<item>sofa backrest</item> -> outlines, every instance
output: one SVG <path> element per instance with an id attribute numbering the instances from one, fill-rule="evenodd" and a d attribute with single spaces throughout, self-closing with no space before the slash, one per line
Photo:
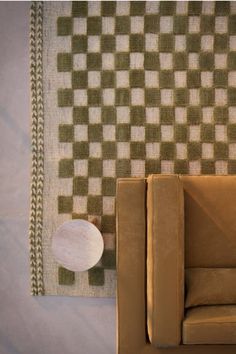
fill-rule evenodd
<path id="1" fill-rule="evenodd" d="M 179 176 L 183 183 L 184 192 L 185 216 L 185 282 L 186 298 L 185 307 L 190 307 L 204 305 L 235 304 L 236 298 L 236 290 L 233 285 L 236 279 L 236 176 Z"/>
<path id="2" fill-rule="evenodd" d="M 180 179 L 183 183 L 184 192 L 185 226 L 185 268 L 198 267 L 202 268 L 206 267 L 211 268 L 218 267 L 225 268 L 236 267 L 236 176 L 185 176 L 181 175 Z"/>

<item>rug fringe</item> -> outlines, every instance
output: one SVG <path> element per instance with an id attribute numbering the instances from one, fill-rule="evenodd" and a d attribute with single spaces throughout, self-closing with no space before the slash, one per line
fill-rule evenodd
<path id="1" fill-rule="evenodd" d="M 31 191 L 29 232 L 30 254 L 31 288 L 31 295 L 44 295 L 43 272 L 42 238 L 43 212 L 43 199 L 44 157 L 44 143 L 43 134 L 44 126 L 43 103 L 43 88 L 42 79 L 43 69 L 42 58 L 43 36 L 43 2 L 32 2 L 30 14 L 30 69 L 31 91 L 31 157 L 32 161 L 31 166 Z"/>

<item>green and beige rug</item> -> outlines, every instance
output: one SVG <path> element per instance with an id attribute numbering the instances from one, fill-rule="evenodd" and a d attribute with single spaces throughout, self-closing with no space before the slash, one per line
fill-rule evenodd
<path id="1" fill-rule="evenodd" d="M 99 296 L 114 296 L 116 279 L 115 270 L 115 203 L 116 177 L 145 176 L 151 173 L 214 174 L 236 174 L 236 2 L 158 2 L 154 1 L 110 2 L 80 2 L 55 2 L 33 3 L 31 13 L 31 80 L 32 102 L 32 172 L 30 238 L 31 284 L 32 294 L 45 294 Z M 51 239 L 54 232 L 61 223 L 72 218 L 83 218 L 91 220 L 94 216 L 98 218 L 105 243 L 105 251 L 100 263 L 87 272 L 75 273 L 68 271 L 55 262 L 51 252 Z"/>

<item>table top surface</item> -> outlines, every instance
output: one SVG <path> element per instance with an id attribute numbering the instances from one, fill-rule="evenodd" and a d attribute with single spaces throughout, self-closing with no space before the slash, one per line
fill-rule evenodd
<path id="1" fill-rule="evenodd" d="M 71 220 L 64 223 L 58 228 L 53 236 L 52 245 L 52 251 L 54 256 L 58 263 L 67 269 L 74 271 L 83 271 L 87 270 L 91 268 L 98 263 L 102 255 L 104 247 L 103 237 L 97 227 L 93 224 L 87 221 L 83 220 Z"/>

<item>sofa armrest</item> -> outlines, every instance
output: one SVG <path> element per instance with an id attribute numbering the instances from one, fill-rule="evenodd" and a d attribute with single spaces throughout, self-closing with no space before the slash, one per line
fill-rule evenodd
<path id="1" fill-rule="evenodd" d="M 181 343 L 182 323 L 184 308 L 184 209 L 183 190 L 182 183 L 177 175 L 152 175 L 148 177 L 147 204 L 147 222 L 148 226 L 147 239 L 147 319 L 149 339 L 153 345 L 161 347 L 177 346 Z"/>
<path id="2" fill-rule="evenodd" d="M 144 347 L 146 343 L 146 313 L 145 309 L 146 299 L 146 270 L 145 266 L 146 256 L 146 180 L 143 178 L 123 178 L 117 180 L 116 207 L 116 217 L 117 227 L 116 242 L 117 246 L 116 250 L 117 254 L 117 354 L 138 354 L 140 348 Z"/>

